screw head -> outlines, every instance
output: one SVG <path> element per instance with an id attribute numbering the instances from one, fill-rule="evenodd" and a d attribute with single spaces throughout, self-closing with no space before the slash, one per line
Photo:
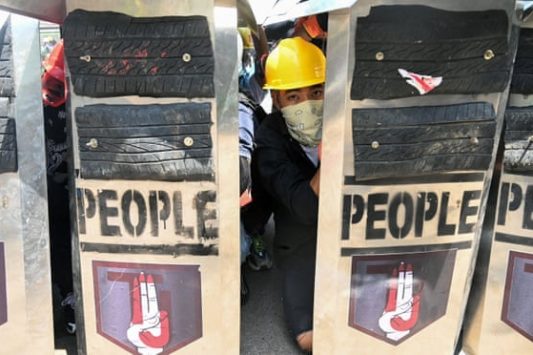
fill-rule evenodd
<path id="1" fill-rule="evenodd" d="M 186 137 L 183 142 L 185 146 L 189 147 L 193 145 L 194 143 L 194 141 L 192 137 Z"/>
<path id="2" fill-rule="evenodd" d="M 379 149 L 380 145 L 378 141 L 373 141 L 371 144 L 371 148 L 375 150 Z"/>
<path id="3" fill-rule="evenodd" d="M 384 53 L 380 51 L 376 53 L 375 56 L 376 60 L 378 61 L 382 61 L 384 58 Z"/>
<path id="4" fill-rule="evenodd" d="M 182 60 L 185 62 L 190 62 L 192 58 L 190 54 L 188 53 L 184 53 L 182 56 Z"/>
<path id="5" fill-rule="evenodd" d="M 479 143 L 479 139 L 476 137 L 471 137 L 470 140 L 471 143 L 475 145 L 478 145 Z"/>
<path id="6" fill-rule="evenodd" d="M 86 145 L 87 146 L 92 149 L 96 149 L 98 146 L 98 140 L 95 138 L 91 138 Z"/>
<path id="7" fill-rule="evenodd" d="M 83 61 L 90 62 L 91 60 L 92 59 L 90 55 L 83 55 L 85 56 L 80 56 L 79 59 Z"/>
<path id="8" fill-rule="evenodd" d="M 484 53 L 483 57 L 484 57 L 485 60 L 490 60 L 494 58 L 495 56 L 494 52 L 490 49 L 487 49 Z"/>

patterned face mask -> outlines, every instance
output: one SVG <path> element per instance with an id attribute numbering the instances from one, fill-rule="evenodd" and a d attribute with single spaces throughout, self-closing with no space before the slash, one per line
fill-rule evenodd
<path id="1" fill-rule="evenodd" d="M 297 141 L 304 146 L 313 147 L 317 146 L 320 142 L 322 137 L 323 105 L 323 100 L 308 100 L 298 104 L 285 107 L 280 110 L 285 120 L 290 135 Z"/>

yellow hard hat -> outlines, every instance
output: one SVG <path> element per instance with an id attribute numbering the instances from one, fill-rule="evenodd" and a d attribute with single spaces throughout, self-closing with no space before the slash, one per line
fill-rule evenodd
<path id="1" fill-rule="evenodd" d="M 254 48 L 254 44 L 251 29 L 247 27 L 238 27 L 238 31 L 243 41 L 244 48 L 248 49 L 253 48 Z"/>
<path id="2" fill-rule="evenodd" d="M 322 51 L 316 46 L 298 37 L 283 39 L 267 58 L 265 66 L 265 82 L 264 89 L 283 90 L 287 90 L 307 87 L 325 82 L 326 59 Z"/>

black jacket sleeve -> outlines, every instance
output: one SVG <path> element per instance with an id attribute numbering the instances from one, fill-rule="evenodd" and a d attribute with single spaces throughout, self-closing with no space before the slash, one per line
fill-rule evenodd
<path id="1" fill-rule="evenodd" d="M 265 135 L 270 135 L 268 139 L 262 140 L 257 149 L 258 168 L 262 183 L 265 188 L 273 198 L 285 208 L 299 223 L 312 225 L 317 223 L 318 207 L 318 199 L 310 186 L 310 180 L 314 174 L 311 172 L 307 172 L 302 169 L 301 165 L 289 156 L 287 142 L 275 131 L 268 130 Z M 300 159 L 305 159 L 304 155 Z"/>

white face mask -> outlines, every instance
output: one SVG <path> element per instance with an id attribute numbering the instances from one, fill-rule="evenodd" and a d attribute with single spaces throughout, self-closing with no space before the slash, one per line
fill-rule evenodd
<path id="1" fill-rule="evenodd" d="M 308 100 L 298 104 L 285 107 L 280 110 L 284 118 L 290 135 L 303 146 L 314 147 L 320 143 L 322 135 L 323 107 L 323 100 Z"/>

